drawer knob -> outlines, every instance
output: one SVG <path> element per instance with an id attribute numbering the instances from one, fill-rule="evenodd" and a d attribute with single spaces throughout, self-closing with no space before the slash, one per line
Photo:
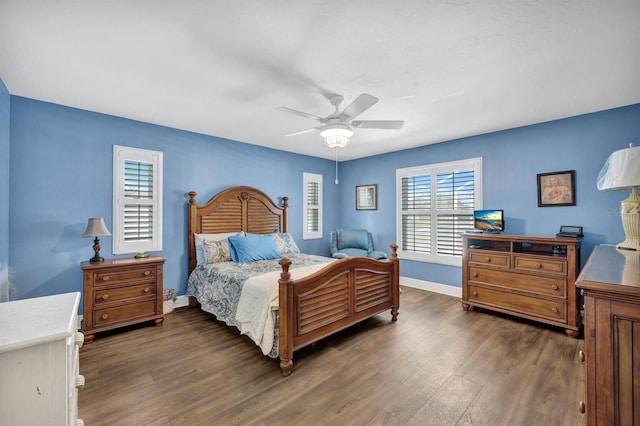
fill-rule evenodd
<path id="1" fill-rule="evenodd" d="M 105 313 L 100 317 L 104 320 L 105 320 L 109 318 L 109 315 L 106 313 Z"/>
<path id="2" fill-rule="evenodd" d="M 77 375 L 75 379 L 75 385 L 77 388 L 84 387 L 85 383 L 85 377 L 82 375 Z"/>
<path id="3" fill-rule="evenodd" d="M 579 353 L 579 358 L 582 363 L 584 363 L 586 358 L 586 356 L 584 352 L 585 351 L 580 350 Z"/>
<path id="4" fill-rule="evenodd" d="M 107 281 L 109 280 L 109 276 L 107 275 L 104 276 L 100 279 L 103 281 Z"/>
<path id="5" fill-rule="evenodd" d="M 143 293 L 148 293 L 150 292 L 150 288 L 149 287 L 145 287 L 143 291 L 145 292 Z"/>
<path id="6" fill-rule="evenodd" d="M 148 276 L 152 273 L 148 270 L 146 270 L 144 273 L 145 276 Z"/>
<path id="7" fill-rule="evenodd" d="M 478 295 L 477 291 L 473 291 L 472 294 L 474 297 L 477 297 Z"/>
<path id="8" fill-rule="evenodd" d="M 553 284 L 552 283 L 551 288 L 554 290 L 558 290 L 559 287 L 557 286 L 559 285 Z"/>
<path id="9" fill-rule="evenodd" d="M 75 335 L 74 341 L 76 346 L 81 347 L 83 347 L 82 346 L 84 342 L 84 334 L 81 332 L 76 332 Z"/>
<path id="10" fill-rule="evenodd" d="M 554 307 L 552 308 L 552 312 L 557 314 L 559 312 L 558 308 Z"/>
<path id="11" fill-rule="evenodd" d="M 478 273 L 474 273 L 472 277 L 475 278 L 479 277 L 478 276 Z"/>
<path id="12" fill-rule="evenodd" d="M 580 401 L 578 405 L 579 405 L 579 412 L 583 414 L 585 413 L 586 409 L 586 407 L 584 401 Z"/>
<path id="13" fill-rule="evenodd" d="M 106 293 L 102 295 L 102 299 L 105 300 L 109 299 L 109 297 L 110 297 L 108 293 Z"/>
<path id="14" fill-rule="evenodd" d="M 538 269 L 542 269 L 543 268 L 543 264 L 539 263 L 537 263 L 537 267 Z"/>

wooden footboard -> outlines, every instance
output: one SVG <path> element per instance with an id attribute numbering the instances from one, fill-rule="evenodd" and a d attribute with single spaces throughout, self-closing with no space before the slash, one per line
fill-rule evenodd
<path id="1" fill-rule="evenodd" d="M 291 261 L 284 257 L 280 262 L 282 271 L 279 283 L 279 348 L 280 364 L 283 376 L 289 376 L 293 367 L 293 355 L 294 351 L 386 310 L 390 310 L 393 322 L 397 319 L 399 304 L 399 263 L 396 244 L 391 244 L 391 259 L 380 261 L 363 257 L 349 257 L 338 260 L 314 274 L 294 281 L 289 272 Z"/>

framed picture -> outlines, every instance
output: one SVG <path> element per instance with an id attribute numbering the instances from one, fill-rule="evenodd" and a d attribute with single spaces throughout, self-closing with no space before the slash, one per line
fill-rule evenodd
<path id="1" fill-rule="evenodd" d="M 356 210 L 377 210 L 377 184 L 371 184 L 369 185 L 364 185 L 356 186 Z"/>
<path id="2" fill-rule="evenodd" d="M 576 206 L 575 183 L 575 171 L 562 171 L 549 173 L 537 174 L 538 207 L 567 206 Z"/>

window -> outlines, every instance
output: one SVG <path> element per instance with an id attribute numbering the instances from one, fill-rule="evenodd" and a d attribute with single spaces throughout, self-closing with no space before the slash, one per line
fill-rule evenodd
<path id="1" fill-rule="evenodd" d="M 138 253 L 162 250 L 162 172 L 163 156 L 162 152 L 132 148 L 114 145 L 113 158 L 114 163 L 113 242 L 113 254 Z"/>
<path id="2" fill-rule="evenodd" d="M 460 234 L 473 229 L 473 209 L 481 209 L 482 167 L 482 158 L 465 160 L 414 167 L 396 170 L 397 210 L 396 239 L 400 242 L 399 255 L 406 259 L 454 265 L 461 265 L 462 251 L 462 239 Z"/>
<path id="3" fill-rule="evenodd" d="M 303 173 L 303 197 L 304 201 L 303 214 L 303 222 L 304 226 L 303 233 L 303 239 L 318 239 L 322 238 L 322 175 L 309 173 Z"/>

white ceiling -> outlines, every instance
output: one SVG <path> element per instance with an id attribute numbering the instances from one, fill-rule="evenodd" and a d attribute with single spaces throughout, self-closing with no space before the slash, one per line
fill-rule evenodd
<path id="1" fill-rule="evenodd" d="M 343 108 L 364 91 L 381 100 L 357 118 L 365 120 L 398 119 L 406 121 L 402 130 L 356 129 L 350 144 L 338 153 L 342 161 L 617 107 L 640 102 L 640 0 L 422 0 L 402 1 L 370 0 L 173 0 L 0 0 L 0 76 L 11 94 L 313 156 L 333 159 L 335 154 L 315 132 L 289 137 L 283 135 L 318 125 L 315 121 L 277 109 L 283 106 L 325 117 L 334 111 L 327 98 L 334 93 L 344 95 Z"/>

